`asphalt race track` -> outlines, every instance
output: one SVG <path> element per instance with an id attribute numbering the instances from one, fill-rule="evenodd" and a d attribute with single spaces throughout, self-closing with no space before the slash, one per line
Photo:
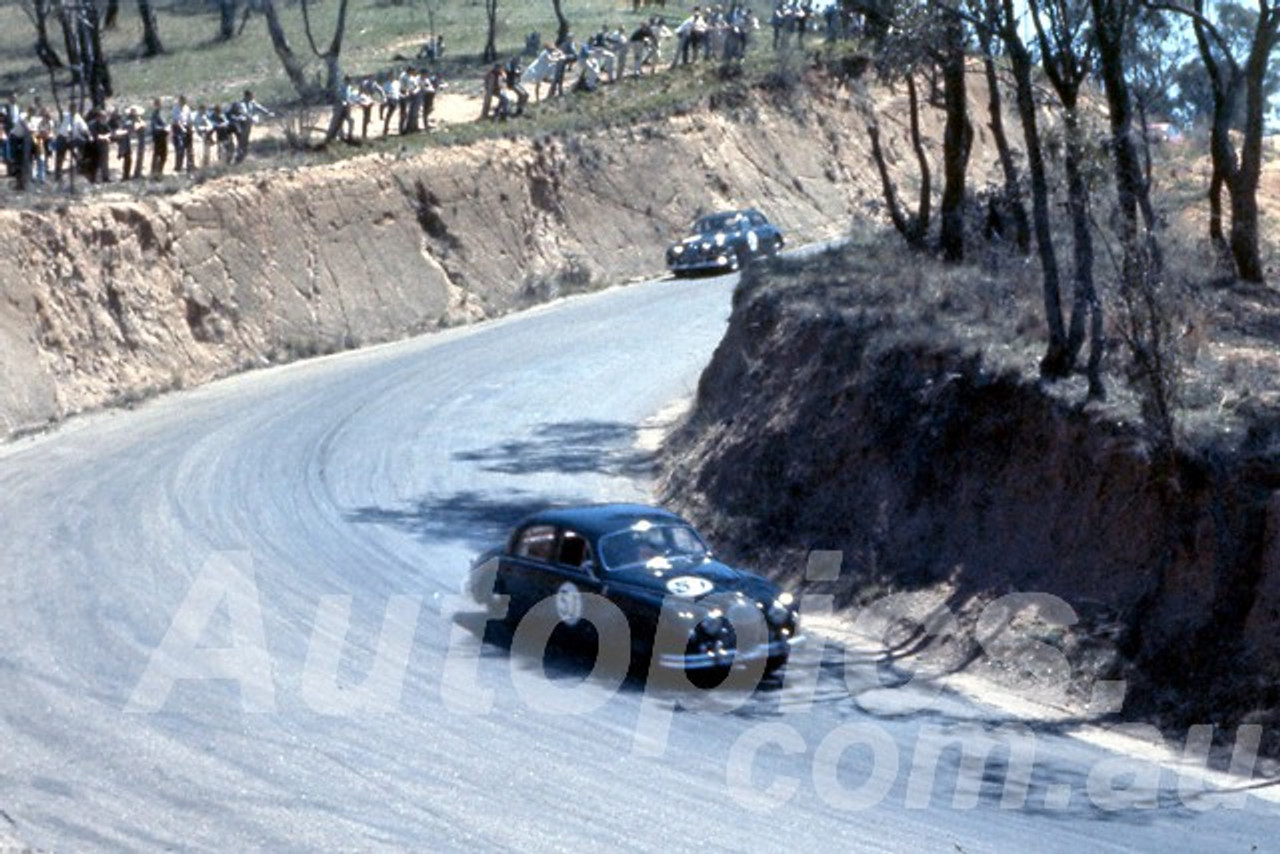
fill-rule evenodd
<path id="1" fill-rule="evenodd" d="M 1196 780 L 923 687 L 891 689 L 898 702 L 870 704 L 851 687 L 877 677 L 872 665 L 831 645 L 790 668 L 786 681 L 708 709 L 704 700 L 586 674 L 588 666 L 555 655 L 544 662 L 477 639 L 475 619 L 458 596 L 469 559 L 526 512 L 552 502 L 647 499 L 652 460 L 636 443 L 639 426 L 669 403 L 689 394 L 725 327 L 734 277 L 634 284 L 480 326 L 243 376 L 120 411 L 78 418 L 52 433 L 0 447 L 0 712 L 0 839 L 46 851 L 412 851 L 751 850 L 931 852 L 1265 851 L 1280 839 L 1280 807 L 1253 796 L 1204 794 Z"/>

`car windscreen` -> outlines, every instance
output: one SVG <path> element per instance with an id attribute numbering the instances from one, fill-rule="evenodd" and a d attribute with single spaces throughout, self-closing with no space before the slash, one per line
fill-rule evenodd
<path id="1" fill-rule="evenodd" d="M 643 566 L 669 568 L 677 564 L 687 565 L 704 561 L 708 556 L 708 550 L 698 534 L 691 527 L 680 525 L 657 525 L 641 522 L 631 528 L 604 535 L 599 542 L 600 557 L 606 569 L 615 571 L 626 567 Z"/>
<path id="2" fill-rule="evenodd" d="M 716 214 L 703 217 L 695 223 L 694 229 L 695 233 L 705 233 L 737 229 L 740 216 L 737 212 Z"/>

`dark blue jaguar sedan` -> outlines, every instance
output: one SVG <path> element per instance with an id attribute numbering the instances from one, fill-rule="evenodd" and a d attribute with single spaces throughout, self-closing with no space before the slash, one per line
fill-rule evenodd
<path id="1" fill-rule="evenodd" d="M 757 257 L 775 255 L 784 245 L 783 233 L 759 211 L 754 208 L 719 212 L 701 217 L 693 224 L 690 235 L 670 246 L 666 255 L 667 265 L 677 277 L 696 272 L 730 272 L 738 270 Z"/>
<path id="2" fill-rule="evenodd" d="M 798 606 L 792 595 L 763 577 L 718 562 L 693 527 L 679 516 L 660 508 L 631 504 L 607 504 L 544 510 L 518 523 L 506 543 L 477 557 L 468 580 L 471 595 L 519 636 L 522 631 L 592 633 L 597 639 L 600 656 L 626 654 L 649 669 L 678 669 L 705 676 L 743 669 L 765 675 L 783 666 L 794 644 L 800 641 Z"/>

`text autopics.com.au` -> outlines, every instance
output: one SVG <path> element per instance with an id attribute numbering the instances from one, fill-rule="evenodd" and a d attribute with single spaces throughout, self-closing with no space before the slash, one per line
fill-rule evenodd
<path id="1" fill-rule="evenodd" d="M 1189 727 L 1180 751 L 1150 724 L 1119 723 L 1109 729 L 1179 753 L 1176 772 L 1149 760 L 1105 752 L 1068 782 L 1040 781 L 1037 746 L 1042 736 L 1031 720 L 925 722 L 910 730 L 877 719 L 873 709 L 855 719 L 835 716 L 825 731 L 791 723 L 813 711 L 824 671 L 840 672 L 849 698 L 870 687 L 894 692 L 892 720 L 932 710 L 942 695 L 934 671 L 902 661 L 890 687 L 867 675 L 876 665 L 851 659 L 851 650 L 810 631 L 781 672 L 776 712 L 764 720 L 735 715 L 736 734 L 726 754 L 724 782 L 729 796 L 746 810 L 771 811 L 791 803 L 807 782 L 823 803 L 837 810 L 858 811 L 900 796 L 908 808 L 926 808 L 938 800 L 939 769 L 957 763 L 948 806 L 969 809 L 985 800 L 1006 809 L 1066 810 L 1082 804 L 1107 811 L 1155 808 L 1162 800 L 1152 792 L 1171 792 L 1189 809 L 1243 808 L 1248 794 L 1241 784 L 1212 790 L 1205 781 L 1217 730 L 1210 723 Z M 259 586 L 247 551 L 215 552 L 205 560 L 144 668 L 123 710 L 132 714 L 163 714 L 177 683 L 210 680 L 237 684 L 241 714 L 277 713 L 277 687 Z M 352 595 L 320 596 L 298 684 L 300 702 L 313 713 L 339 717 L 392 712 L 399 706 L 426 596 L 389 596 L 373 659 L 360 685 L 344 684 L 338 677 L 351 624 Z M 1078 617 L 1066 601 L 1047 593 L 1013 593 L 988 603 L 972 631 L 974 640 L 995 660 L 1015 660 L 1043 685 L 1071 677 L 1063 652 L 1037 638 L 1044 627 L 1071 627 Z M 605 660 L 631 648 L 626 621 L 619 619 L 596 620 L 601 652 L 586 678 L 548 680 L 540 668 L 509 667 L 517 701 L 538 714 L 590 718 L 623 688 L 626 668 Z M 645 681 L 630 748 L 633 756 L 661 758 L 666 753 L 678 710 L 729 716 L 753 702 L 762 668 L 731 672 L 720 687 L 703 689 L 686 680 L 674 692 L 666 679 Z M 440 700 L 450 713 L 469 716 L 497 714 L 494 686 L 483 684 L 480 671 L 484 635 L 454 616 L 480 607 L 468 594 L 434 599 L 448 633 L 440 681 Z M 945 605 L 923 608 L 914 594 L 892 594 L 857 610 L 852 626 L 855 635 L 882 640 L 890 627 L 916 629 L 931 643 L 966 631 Z M 1229 770 L 1244 782 L 1254 774 L 1263 727 L 1243 724 L 1235 730 Z M 542 653 L 551 637 L 555 618 L 516 627 L 512 657 Z M 1122 681 L 1099 681 L 1092 686 L 1091 715 L 1119 712 L 1126 688 Z M 840 552 L 813 552 L 807 561 L 806 582 L 833 581 L 842 569 Z M 833 615 L 833 596 L 808 592 L 799 598 L 803 619 Z M 763 758 L 798 758 L 785 766 L 796 772 L 760 779 Z M 819 666 L 833 655 L 844 660 L 835 668 Z M 224 645 L 209 644 L 209 634 L 221 634 Z M 1168 772 L 1177 776 L 1173 786 L 1162 785 Z M 210 632 L 219 613 L 223 631 Z M 600 597 L 605 612 L 616 606 Z"/>

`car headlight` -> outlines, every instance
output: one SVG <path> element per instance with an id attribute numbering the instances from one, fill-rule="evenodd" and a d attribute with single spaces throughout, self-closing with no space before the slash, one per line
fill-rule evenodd
<path id="1" fill-rule="evenodd" d="M 724 628 L 725 621 L 722 612 L 718 609 L 712 611 L 703 619 L 697 624 L 698 631 L 707 637 L 713 638 L 721 634 Z"/>
<path id="2" fill-rule="evenodd" d="M 682 245 L 675 245 L 671 250 L 672 254 L 679 255 L 684 251 L 685 247 Z"/>
<path id="3" fill-rule="evenodd" d="M 792 616 L 792 605 L 794 601 L 794 597 L 789 593 L 784 592 L 777 597 L 768 608 L 767 615 L 769 622 L 776 626 L 780 626 L 786 623 Z"/>

